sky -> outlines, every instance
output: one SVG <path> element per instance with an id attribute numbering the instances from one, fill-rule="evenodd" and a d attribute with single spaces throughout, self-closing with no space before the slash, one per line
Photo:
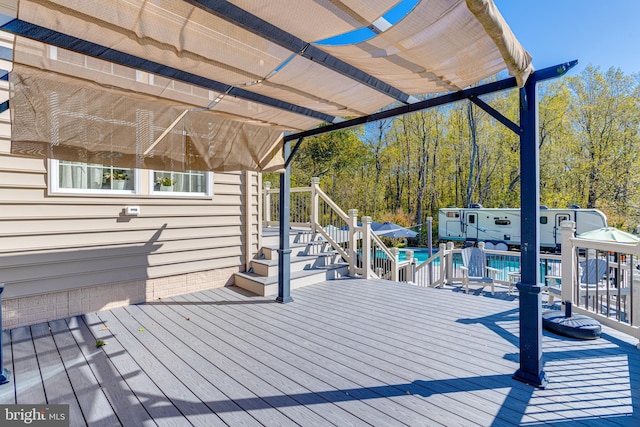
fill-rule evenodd
<path id="1" fill-rule="evenodd" d="M 579 64 L 571 71 L 569 75 L 577 75 L 589 64 L 600 67 L 601 71 L 605 71 L 612 67 L 619 68 L 626 74 L 640 73 L 640 0 L 494 0 L 494 2 L 522 45 L 533 56 L 533 65 L 537 70 L 577 59 Z"/>

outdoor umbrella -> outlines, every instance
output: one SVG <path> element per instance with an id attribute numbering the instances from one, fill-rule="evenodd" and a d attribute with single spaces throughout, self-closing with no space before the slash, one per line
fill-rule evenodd
<path id="1" fill-rule="evenodd" d="M 385 222 L 376 226 L 377 227 L 372 227 L 373 232 L 379 236 L 389 237 L 394 238 L 415 238 L 418 234 L 418 233 L 393 223 L 389 222 Z"/>
<path id="2" fill-rule="evenodd" d="M 578 234 L 576 237 L 584 239 L 613 242 L 635 244 L 640 243 L 640 238 L 636 236 L 613 227 L 605 227 Z"/>

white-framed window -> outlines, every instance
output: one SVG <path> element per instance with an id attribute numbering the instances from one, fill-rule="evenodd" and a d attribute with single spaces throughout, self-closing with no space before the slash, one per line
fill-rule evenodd
<path id="1" fill-rule="evenodd" d="M 196 196 L 211 197 L 213 194 L 213 172 L 190 171 L 182 172 L 160 171 L 156 170 L 150 172 L 149 180 L 150 184 L 150 194 L 166 196 Z"/>
<path id="2" fill-rule="evenodd" d="M 167 197 L 200 197 L 211 198 L 213 194 L 213 173 L 196 171 L 179 172 L 161 171 L 144 171 L 139 169 L 114 167 L 102 165 L 51 159 L 49 163 L 49 191 L 54 194 L 103 195 L 151 195 Z"/>
<path id="3" fill-rule="evenodd" d="M 109 166 L 87 163 L 58 160 L 51 159 L 49 167 L 50 177 L 50 191 L 58 193 L 101 194 L 137 194 L 140 180 L 139 172 L 135 169 L 120 168 Z"/>

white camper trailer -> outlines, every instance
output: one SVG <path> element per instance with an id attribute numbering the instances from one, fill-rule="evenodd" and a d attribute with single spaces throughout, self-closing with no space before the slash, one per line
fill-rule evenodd
<path id="1" fill-rule="evenodd" d="M 456 241 L 470 243 L 481 241 L 497 244 L 502 243 L 508 247 L 519 247 L 521 243 L 521 214 L 519 208 L 493 208 L 473 207 L 471 208 L 444 208 L 439 210 L 438 225 L 438 234 L 440 241 Z M 540 208 L 540 247 L 547 249 L 559 249 L 561 244 L 560 223 L 567 220 L 576 221 L 576 234 L 608 226 L 606 217 L 600 210 L 575 208 L 563 209 L 554 209 Z"/>

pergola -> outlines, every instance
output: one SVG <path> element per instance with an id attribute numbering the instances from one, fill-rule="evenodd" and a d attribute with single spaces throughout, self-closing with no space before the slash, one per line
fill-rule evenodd
<path id="1" fill-rule="evenodd" d="M 113 0 L 109 1 L 63 0 L 3 0 L 3 11 L 9 14 L 1 28 L 16 35 L 11 74 L 12 152 L 36 157 L 178 171 L 189 170 L 227 171 L 232 170 L 281 171 L 280 276 L 278 302 L 289 302 L 289 246 L 285 237 L 289 227 L 289 164 L 303 138 L 466 99 L 470 100 L 517 134 L 521 139 L 522 277 L 520 289 L 520 367 L 514 378 L 542 388 L 547 382 L 542 366 L 542 337 L 538 247 L 539 185 L 538 137 L 536 82 L 563 75 L 575 62 L 534 71 L 531 62 L 491 0 Z M 516 87 L 520 88 L 520 124 L 515 124 L 480 99 L 481 95 Z M 480 86 L 469 87 L 506 69 L 513 77 Z M 415 94 L 442 94 L 419 102 Z"/>

